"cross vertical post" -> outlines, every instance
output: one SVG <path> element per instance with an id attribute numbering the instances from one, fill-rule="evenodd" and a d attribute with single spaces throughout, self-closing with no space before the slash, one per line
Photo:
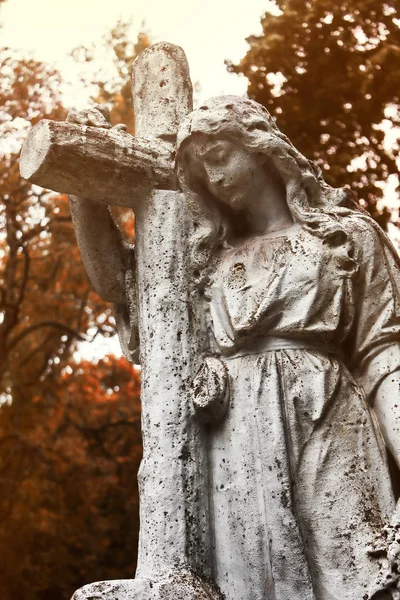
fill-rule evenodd
<path id="1" fill-rule="evenodd" d="M 144 453 L 139 475 L 140 495 L 140 538 L 137 577 L 150 577 L 154 571 L 184 566 L 211 577 L 211 554 L 208 521 L 208 492 L 205 431 L 195 420 L 190 398 L 190 385 L 196 360 L 194 353 L 199 333 L 195 331 L 190 304 L 190 239 L 191 217 L 185 197 L 180 191 L 155 190 L 149 193 L 136 210 L 136 246 L 141 355 L 143 371 L 142 398 L 142 423 Z M 135 112 L 136 134 L 143 139 L 157 138 L 174 143 L 180 121 L 192 108 L 192 91 L 186 57 L 180 48 L 167 44 L 152 46 L 139 56 L 133 67 L 133 92 Z"/>

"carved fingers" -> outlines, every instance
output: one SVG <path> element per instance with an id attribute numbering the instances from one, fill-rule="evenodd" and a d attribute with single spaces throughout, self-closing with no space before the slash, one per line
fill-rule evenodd
<path id="1" fill-rule="evenodd" d="M 111 128 L 110 118 L 110 114 L 108 108 L 98 105 L 91 108 L 80 111 L 73 109 L 69 112 L 66 121 L 76 123 L 78 124 L 91 126 L 104 128 L 108 129 Z"/>
<path id="2" fill-rule="evenodd" d="M 191 387 L 191 396 L 197 418 L 201 423 L 215 422 L 219 421 L 226 415 L 229 405 L 229 379 L 228 370 L 224 362 L 216 356 L 206 356 L 203 360 L 193 380 Z"/>
<path id="3" fill-rule="evenodd" d="M 125 124 L 121 123 L 116 125 L 112 128 L 115 130 L 121 131 L 125 131 L 127 130 L 127 126 Z"/>
<path id="4" fill-rule="evenodd" d="M 368 553 L 380 563 L 380 569 L 369 596 L 369 600 L 400 600 L 400 505 L 400 501 L 398 501 L 395 512 L 389 523 L 383 529 L 379 536 L 368 549 Z"/>
<path id="5" fill-rule="evenodd" d="M 110 111 L 107 105 L 96 105 L 93 107 L 79 111 L 72 109 L 70 110 L 67 116 L 66 120 L 73 123 L 95 127 L 108 129 L 112 128 L 119 131 L 126 131 L 127 127 L 123 124 L 119 124 L 114 127 L 113 128 L 110 119 Z"/>

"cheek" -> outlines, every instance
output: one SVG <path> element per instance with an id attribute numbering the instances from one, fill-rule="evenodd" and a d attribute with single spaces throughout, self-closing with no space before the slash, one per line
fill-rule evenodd
<path id="1" fill-rule="evenodd" d="M 241 155 L 236 157 L 234 167 L 236 172 L 240 172 L 244 178 L 252 177 L 252 174 L 256 166 L 251 156 L 247 155 Z"/>
<path id="2" fill-rule="evenodd" d="M 241 160 L 238 158 L 234 160 L 231 160 L 224 170 L 224 175 L 225 179 L 240 184 L 240 182 L 247 182 L 249 178 L 249 170 L 248 166 L 245 161 Z"/>
<path id="3" fill-rule="evenodd" d="M 243 188 L 248 188 L 252 183 L 254 174 L 254 170 L 246 164 L 240 161 L 232 170 L 232 181 L 236 183 L 238 187 Z"/>

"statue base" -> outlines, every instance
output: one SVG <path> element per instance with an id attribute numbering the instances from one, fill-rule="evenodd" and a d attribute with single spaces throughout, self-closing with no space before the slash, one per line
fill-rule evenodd
<path id="1" fill-rule="evenodd" d="M 97 582 L 86 585 L 75 592 L 71 600 L 223 600 L 223 596 L 212 584 L 207 582 L 187 569 L 177 569 L 166 573 L 156 580 L 144 579 L 131 579 Z"/>

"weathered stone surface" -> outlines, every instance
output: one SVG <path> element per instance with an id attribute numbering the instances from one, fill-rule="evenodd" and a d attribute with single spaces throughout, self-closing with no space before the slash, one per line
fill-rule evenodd
<path id="1" fill-rule="evenodd" d="M 137 598 L 141 600 L 223 600 L 223 598 L 213 585 L 187 570 L 183 569 L 160 574 L 156 582 L 147 579 L 121 580 L 99 582 L 85 586 L 75 593 L 72 600 L 132 600 Z"/>
<path id="2" fill-rule="evenodd" d="M 174 163 L 173 147 L 168 143 L 161 140 L 143 140 L 118 130 L 93 127 L 64 122 L 58 122 L 43 120 L 32 129 L 24 144 L 20 161 L 21 175 L 30 182 L 61 193 L 92 198 L 109 204 L 130 206 L 133 198 L 137 198 L 152 187 L 164 189 L 173 189 L 176 185 L 173 167 Z"/>
<path id="3" fill-rule="evenodd" d="M 191 384 L 191 395 L 197 419 L 202 423 L 216 422 L 225 416 L 229 407 L 229 398 L 230 394 L 229 385 L 229 375 L 228 370 L 224 362 L 215 356 L 206 356 L 203 360 Z"/>
<path id="4" fill-rule="evenodd" d="M 186 565 L 207 576 L 211 575 L 211 542 L 209 537 L 206 433 L 195 420 L 190 394 L 190 386 L 199 353 L 199 338 L 191 306 L 190 236 L 191 222 L 185 196 L 179 192 L 167 191 L 156 191 L 143 203 L 136 215 L 136 249 L 138 260 L 137 274 L 142 374 L 142 404 L 143 458 L 138 476 L 140 495 L 140 534 L 137 576 L 150 578 L 176 565 Z"/>
<path id="5" fill-rule="evenodd" d="M 165 42 L 160 42 L 149 47 L 138 56 L 134 64 L 132 75 L 132 93 L 134 102 L 135 120 L 135 136 L 151 139 L 156 138 L 174 143 L 179 126 L 183 118 L 191 111 L 193 106 L 192 93 L 192 85 L 189 74 L 189 68 L 184 51 L 178 46 Z"/>

